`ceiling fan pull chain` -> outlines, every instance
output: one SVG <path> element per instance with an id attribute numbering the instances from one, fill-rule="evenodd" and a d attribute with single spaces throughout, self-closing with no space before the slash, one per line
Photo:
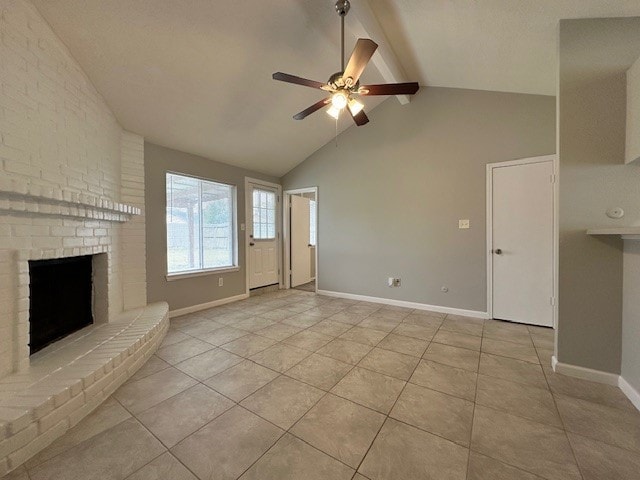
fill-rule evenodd
<path id="1" fill-rule="evenodd" d="M 338 146 L 338 118 L 339 118 L 338 116 L 335 120 L 335 143 L 336 149 Z"/>

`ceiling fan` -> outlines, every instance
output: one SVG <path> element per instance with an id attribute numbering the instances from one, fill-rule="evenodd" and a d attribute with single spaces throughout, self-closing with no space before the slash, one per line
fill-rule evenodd
<path id="1" fill-rule="evenodd" d="M 337 120 L 340 114 L 345 108 L 358 126 L 364 125 L 370 121 L 363 110 L 364 105 L 353 97 L 361 96 L 381 95 L 413 95 L 419 90 L 418 82 L 368 85 L 360 85 L 359 78 L 379 45 L 369 39 L 358 39 L 350 58 L 345 69 L 345 59 L 344 52 L 345 46 L 344 19 L 350 9 L 350 0 L 338 0 L 335 5 L 336 10 L 341 19 L 341 71 L 333 74 L 326 83 L 311 80 L 280 72 L 273 73 L 272 79 L 323 90 L 331 93 L 329 97 L 321 100 L 292 117 L 297 120 L 301 120 L 325 106 L 330 104 L 327 113 Z"/>

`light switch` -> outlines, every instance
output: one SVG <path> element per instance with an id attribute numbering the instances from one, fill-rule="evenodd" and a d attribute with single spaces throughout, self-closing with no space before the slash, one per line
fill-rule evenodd
<path id="1" fill-rule="evenodd" d="M 470 223 L 469 219 L 459 219 L 459 229 L 469 229 L 470 227 Z"/>

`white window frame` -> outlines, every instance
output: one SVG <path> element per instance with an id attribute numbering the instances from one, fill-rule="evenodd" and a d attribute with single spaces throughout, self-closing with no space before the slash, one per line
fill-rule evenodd
<path id="1" fill-rule="evenodd" d="M 165 259 L 166 281 L 172 281 L 187 278 L 216 274 L 231 272 L 236 272 L 240 270 L 238 258 L 237 204 L 237 186 L 234 184 L 188 174 L 181 172 L 167 170 L 165 173 L 165 199 L 167 192 L 167 179 L 169 174 L 188 178 L 192 178 L 202 182 L 206 182 L 231 187 L 232 195 L 232 223 L 231 227 L 232 237 L 232 257 L 233 265 L 211 268 L 204 268 L 173 272 L 168 272 L 168 243 L 165 249 Z M 165 203 L 165 241 L 167 238 L 167 229 L 166 214 L 167 206 Z M 203 243 L 201 237 L 200 244 L 200 255 L 204 254 L 203 253 L 202 247 Z M 202 238 L 202 228 L 200 228 L 200 235 Z M 202 227 L 202 220 L 200 224 Z"/>

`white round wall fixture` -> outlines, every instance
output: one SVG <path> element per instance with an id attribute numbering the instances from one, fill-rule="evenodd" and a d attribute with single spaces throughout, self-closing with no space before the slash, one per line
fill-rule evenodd
<path id="1" fill-rule="evenodd" d="M 606 211 L 606 215 L 610 218 L 615 219 L 619 219 L 623 217 L 624 215 L 624 210 L 620 207 L 612 207 L 614 208 L 610 208 Z"/>

